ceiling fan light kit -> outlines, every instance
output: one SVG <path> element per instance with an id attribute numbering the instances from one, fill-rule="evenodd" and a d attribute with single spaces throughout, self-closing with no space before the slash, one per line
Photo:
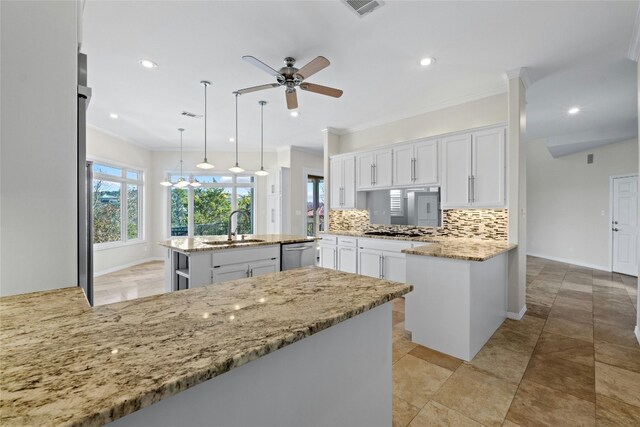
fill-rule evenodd
<path id="1" fill-rule="evenodd" d="M 294 110 L 298 108 L 298 104 L 296 88 L 311 92 L 333 97 L 338 98 L 342 96 L 343 90 L 311 83 L 304 81 L 309 77 L 330 65 L 329 60 L 322 56 L 318 56 L 300 69 L 294 67 L 295 59 L 287 56 L 284 60 L 285 66 L 278 71 L 263 62 L 252 56 L 247 55 L 242 57 L 246 61 L 276 78 L 277 83 L 273 83 L 241 89 L 237 93 L 242 94 L 283 86 L 285 87 L 285 96 L 288 110 Z"/>
<path id="2" fill-rule="evenodd" d="M 204 161 L 196 165 L 198 168 L 207 170 L 215 168 L 213 167 L 215 166 L 208 162 L 207 157 L 207 87 L 212 83 L 204 80 L 200 82 L 204 88 L 204 149 L 205 147 L 204 156 Z"/>

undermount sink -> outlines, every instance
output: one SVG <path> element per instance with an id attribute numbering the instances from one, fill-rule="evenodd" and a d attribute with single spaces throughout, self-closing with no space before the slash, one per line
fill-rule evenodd
<path id="1" fill-rule="evenodd" d="M 212 245 L 234 245 L 248 243 L 254 243 L 265 242 L 265 240 L 257 239 L 246 239 L 242 240 L 238 239 L 236 240 L 227 241 L 229 240 L 212 241 L 208 241 L 204 242 L 205 244 Z"/>

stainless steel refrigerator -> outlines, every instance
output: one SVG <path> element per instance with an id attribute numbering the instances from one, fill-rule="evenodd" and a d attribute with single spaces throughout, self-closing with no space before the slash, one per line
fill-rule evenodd
<path id="1" fill-rule="evenodd" d="M 77 107 L 77 167 L 78 197 L 77 201 L 78 211 L 78 243 L 78 270 L 77 274 L 78 284 L 84 291 L 89 304 L 93 306 L 93 215 L 92 211 L 93 195 L 93 180 L 92 163 L 86 160 L 86 113 L 91 96 L 91 90 L 87 85 L 87 58 L 85 54 L 78 53 L 78 84 Z"/>

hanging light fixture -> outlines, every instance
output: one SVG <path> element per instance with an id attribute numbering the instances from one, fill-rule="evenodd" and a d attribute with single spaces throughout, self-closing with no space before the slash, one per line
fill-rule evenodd
<path id="1" fill-rule="evenodd" d="M 259 103 L 261 107 L 261 165 L 260 170 L 256 171 L 255 174 L 259 176 L 266 176 L 270 173 L 264 170 L 263 159 L 264 147 L 264 139 L 263 135 L 264 133 L 263 118 L 263 114 L 264 106 L 268 103 L 265 101 L 259 101 Z"/>
<path id="2" fill-rule="evenodd" d="M 160 182 L 160 185 L 167 187 L 169 187 L 173 185 L 173 184 L 170 180 L 168 176 L 166 176 L 164 181 Z"/>
<path id="3" fill-rule="evenodd" d="M 235 96 L 235 152 L 236 158 L 235 165 L 228 170 L 236 174 L 244 172 L 243 168 L 239 167 L 238 158 L 238 100 L 239 92 L 234 92 Z"/>
<path id="4" fill-rule="evenodd" d="M 203 169 L 213 169 L 215 166 L 208 162 L 207 157 L 207 87 L 212 83 L 203 80 L 201 83 L 204 87 L 204 129 L 204 143 L 205 149 L 203 162 L 198 164 L 197 167 Z"/>
<path id="5" fill-rule="evenodd" d="M 183 133 L 185 129 L 183 128 L 177 128 L 180 133 L 180 177 L 177 182 L 173 186 L 177 188 L 183 188 L 188 186 L 189 182 L 183 178 Z"/>

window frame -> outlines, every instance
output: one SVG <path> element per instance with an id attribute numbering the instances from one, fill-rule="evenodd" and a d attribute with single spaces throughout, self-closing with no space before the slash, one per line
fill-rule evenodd
<path id="1" fill-rule="evenodd" d="M 256 233 L 257 222 L 258 188 L 258 182 L 256 177 L 252 172 L 247 172 L 236 174 L 229 172 L 220 171 L 216 172 L 208 172 L 194 171 L 181 174 L 185 179 L 189 181 L 200 176 L 231 177 L 231 182 L 201 183 L 201 186 L 197 187 L 190 186 L 186 187 L 188 200 L 187 218 L 188 224 L 187 236 L 173 236 L 171 232 L 171 191 L 174 186 L 167 186 L 165 192 L 165 202 L 167 217 L 165 224 L 165 231 L 166 239 L 185 238 L 199 237 L 201 235 L 195 235 L 194 210 L 195 210 L 194 199 L 195 189 L 200 188 L 232 188 L 231 201 L 231 211 L 237 210 L 237 188 L 248 188 L 253 189 L 253 199 L 251 217 L 251 222 L 253 227 L 252 234 Z M 238 183 L 238 177 L 249 177 L 253 178 L 253 183 Z M 165 171 L 164 176 L 175 177 L 180 175 L 179 171 Z M 237 225 L 237 214 L 232 219 L 232 228 L 235 229 Z"/>
<path id="2" fill-rule="evenodd" d="M 144 168 L 106 159 L 87 156 L 89 161 L 92 161 L 94 165 L 98 164 L 110 167 L 121 169 L 121 175 L 119 176 L 93 172 L 93 180 L 101 180 L 119 183 L 121 187 L 120 204 L 120 240 L 93 244 L 93 249 L 97 251 L 147 243 L 146 237 L 144 215 L 145 210 L 146 194 L 145 188 L 147 172 Z M 129 184 L 138 185 L 138 236 L 132 239 L 128 238 L 128 201 L 127 192 Z M 138 173 L 139 179 L 135 180 L 127 177 L 127 172 L 134 172 Z"/>

